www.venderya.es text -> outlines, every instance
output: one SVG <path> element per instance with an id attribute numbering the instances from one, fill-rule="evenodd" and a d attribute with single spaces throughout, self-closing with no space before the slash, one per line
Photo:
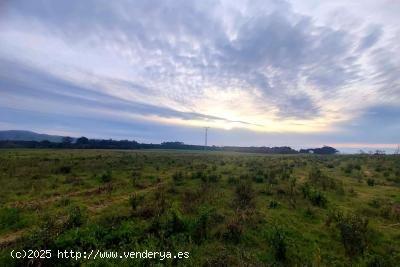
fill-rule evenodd
<path id="1" fill-rule="evenodd" d="M 153 259 L 162 261 L 168 259 L 189 259 L 189 252 L 177 252 L 175 253 L 167 251 L 125 251 L 121 252 L 117 251 L 106 251 L 96 250 L 84 251 L 62 250 L 55 250 L 57 251 L 49 250 L 12 250 L 10 253 L 10 257 L 18 259 L 49 259 L 55 257 L 59 259 L 73 259 L 77 260 L 104 259 Z"/>

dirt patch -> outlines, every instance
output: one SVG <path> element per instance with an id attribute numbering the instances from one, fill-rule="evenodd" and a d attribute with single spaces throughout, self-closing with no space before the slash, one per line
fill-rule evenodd
<path id="1" fill-rule="evenodd" d="M 25 231 L 26 230 L 20 230 L 18 231 L 4 235 L 5 236 L 0 237 L 0 249 L 8 247 L 16 243 L 23 235 Z"/>

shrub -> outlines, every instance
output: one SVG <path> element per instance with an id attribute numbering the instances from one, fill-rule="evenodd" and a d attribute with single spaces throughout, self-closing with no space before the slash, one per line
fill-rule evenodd
<path id="1" fill-rule="evenodd" d="M 188 189 L 183 192 L 182 201 L 182 205 L 183 211 L 188 212 L 192 212 L 198 205 L 198 204 L 202 202 L 204 198 L 204 194 L 205 192 L 200 188 L 196 189 Z"/>
<path id="2" fill-rule="evenodd" d="M 351 164 L 347 164 L 343 169 L 343 171 L 347 174 L 351 174 L 353 170 L 353 164 L 349 163 Z"/>
<path id="3" fill-rule="evenodd" d="M 71 200 L 67 197 L 63 197 L 58 201 L 57 206 L 61 207 L 65 207 L 71 204 Z"/>
<path id="4" fill-rule="evenodd" d="M 192 240 L 199 244 L 204 241 L 209 240 L 209 235 L 210 229 L 213 229 L 216 225 L 220 224 L 225 220 L 225 216 L 217 212 L 216 209 L 207 205 L 205 206 L 200 206 L 198 215 L 190 223 L 190 233 Z"/>
<path id="5" fill-rule="evenodd" d="M 178 184 L 182 182 L 184 178 L 184 176 L 182 172 L 180 171 L 175 172 L 172 176 L 172 180 L 173 178 L 174 183 Z"/>
<path id="6" fill-rule="evenodd" d="M 387 203 L 381 207 L 380 208 L 380 215 L 384 218 L 393 220 L 400 221 L 400 204 L 394 204 L 389 202 Z"/>
<path id="7" fill-rule="evenodd" d="M 136 186 L 138 181 L 141 177 L 141 173 L 139 172 L 140 171 L 134 170 L 131 175 L 133 185 Z"/>
<path id="8" fill-rule="evenodd" d="M 327 200 L 323 193 L 319 191 L 315 190 L 311 191 L 308 197 L 311 203 L 316 206 L 322 207 L 326 207 L 327 201 Z"/>
<path id="9" fill-rule="evenodd" d="M 21 217 L 20 210 L 16 208 L 9 208 L 5 207 L 0 209 L 0 231 L 9 229 L 14 230 L 19 228 L 23 226 L 22 218 Z"/>
<path id="10" fill-rule="evenodd" d="M 374 186 L 375 184 L 375 180 L 371 178 L 367 179 L 367 182 L 368 186 Z"/>
<path id="11" fill-rule="evenodd" d="M 335 166 L 333 164 L 329 163 L 325 165 L 327 166 L 326 167 L 330 169 L 333 169 Z"/>
<path id="12" fill-rule="evenodd" d="M 68 216 L 64 226 L 68 229 L 81 226 L 84 222 L 84 216 L 83 216 L 81 208 L 77 206 L 70 208 L 68 212 Z"/>
<path id="13" fill-rule="evenodd" d="M 84 184 L 83 183 L 83 182 L 82 178 L 75 176 L 70 175 L 66 177 L 64 182 L 67 184 L 80 185 Z"/>
<path id="14" fill-rule="evenodd" d="M 162 215 L 157 217 L 156 218 L 153 222 L 152 227 L 153 230 L 157 232 L 160 236 L 165 237 L 169 237 L 176 234 L 183 232 L 186 230 L 186 226 L 184 222 L 182 214 L 177 210 L 178 209 L 173 208 Z"/>
<path id="15" fill-rule="evenodd" d="M 253 178 L 254 182 L 259 183 L 263 183 L 264 179 L 263 176 L 259 175 L 257 175 Z"/>
<path id="16" fill-rule="evenodd" d="M 107 170 L 107 171 L 101 174 L 100 177 L 99 176 L 101 182 L 103 183 L 107 183 L 111 181 L 112 179 L 112 174 L 111 170 Z"/>
<path id="17" fill-rule="evenodd" d="M 317 216 L 315 216 L 315 211 L 309 207 L 307 207 L 304 213 L 304 217 L 308 218 L 313 219 Z"/>
<path id="18" fill-rule="evenodd" d="M 231 184 L 236 184 L 238 181 L 238 179 L 233 176 L 230 176 L 227 181 L 229 185 L 230 184 L 233 185 Z"/>
<path id="19" fill-rule="evenodd" d="M 208 233 L 209 224 L 210 218 L 210 211 L 206 210 L 205 210 L 200 213 L 199 217 L 196 218 L 194 225 L 194 231 L 193 236 L 196 243 L 200 243 L 205 240 L 207 239 Z"/>
<path id="20" fill-rule="evenodd" d="M 338 183 L 337 188 L 336 186 L 336 190 L 335 190 L 337 195 L 344 196 L 345 194 L 345 190 L 343 182 L 342 183 Z"/>
<path id="21" fill-rule="evenodd" d="M 288 245 L 286 233 L 283 229 L 276 226 L 274 226 L 271 230 L 268 236 L 268 240 L 270 245 L 271 245 L 274 250 L 274 255 L 276 260 L 280 262 L 285 262 L 287 259 L 287 249 Z"/>
<path id="22" fill-rule="evenodd" d="M 70 173 L 72 168 L 70 167 L 72 166 L 65 165 L 60 167 L 59 167 L 57 172 L 61 174 L 68 174 Z"/>
<path id="23" fill-rule="evenodd" d="M 383 267 L 396 266 L 396 260 L 392 258 L 390 254 L 378 255 L 379 254 L 374 255 L 374 254 L 369 256 L 365 266 L 370 267 Z"/>
<path id="24" fill-rule="evenodd" d="M 136 211 L 138 206 L 143 202 L 143 196 L 140 196 L 140 197 L 135 193 L 134 193 L 130 196 L 129 201 L 129 203 L 133 211 Z"/>
<path id="25" fill-rule="evenodd" d="M 336 189 L 337 187 L 336 181 L 332 178 L 323 174 L 318 168 L 313 168 L 309 173 L 309 181 L 315 186 L 323 187 L 322 188 L 323 190 L 332 189 Z"/>
<path id="26" fill-rule="evenodd" d="M 203 183 L 210 183 L 208 182 L 217 183 L 221 178 L 221 176 L 217 174 L 213 173 L 207 175 L 203 175 L 201 178 L 201 179 Z"/>
<path id="27" fill-rule="evenodd" d="M 368 204 L 370 206 L 374 208 L 380 208 L 382 204 L 382 201 L 379 199 L 375 198 L 371 200 Z"/>
<path id="28" fill-rule="evenodd" d="M 277 201 L 273 200 L 272 199 L 269 203 L 269 207 L 270 209 L 274 209 L 278 207 L 279 205 L 279 203 Z"/>
<path id="29" fill-rule="evenodd" d="M 353 187 L 352 186 L 349 190 L 349 194 L 354 197 L 357 196 L 357 192 L 355 191 Z"/>
<path id="30" fill-rule="evenodd" d="M 237 244 L 238 243 L 240 242 L 243 231 L 243 226 L 240 220 L 236 217 L 235 217 L 227 223 L 226 227 L 226 231 L 223 235 L 223 237 L 227 240 Z"/>
<path id="31" fill-rule="evenodd" d="M 148 219 L 154 217 L 157 213 L 157 209 L 154 205 L 153 203 L 146 203 L 146 204 L 139 206 L 134 214 L 144 219 Z"/>
<path id="32" fill-rule="evenodd" d="M 272 196 L 273 194 L 273 189 L 271 184 L 266 184 L 264 188 L 261 191 L 261 193 L 268 195 L 268 196 Z"/>
<path id="33" fill-rule="evenodd" d="M 213 173 L 214 174 L 209 174 L 208 177 L 208 181 L 213 183 L 217 183 L 220 179 L 221 178 L 220 175 L 215 174 Z"/>
<path id="34" fill-rule="evenodd" d="M 307 183 L 303 185 L 302 188 L 303 197 L 309 199 L 312 204 L 316 206 L 323 207 L 323 208 L 326 207 L 328 201 L 327 200 L 323 193 L 309 186 Z"/>
<path id="35" fill-rule="evenodd" d="M 48 214 L 45 214 L 41 219 L 40 226 L 36 229 L 35 227 L 33 232 L 27 238 L 25 243 L 25 247 L 31 249 L 39 248 L 41 249 L 46 248 L 50 248 L 54 245 L 54 241 L 57 236 L 62 232 L 62 228 L 57 222 L 55 217 Z"/>
<path id="36" fill-rule="evenodd" d="M 311 169 L 309 173 L 308 177 L 310 181 L 317 181 L 321 179 L 322 178 L 322 174 L 321 170 L 315 167 Z"/>
<path id="37" fill-rule="evenodd" d="M 243 181 L 237 185 L 235 192 L 235 203 L 239 208 L 244 209 L 254 207 L 255 203 L 254 204 L 255 192 L 251 184 L 247 182 Z"/>
<path id="38" fill-rule="evenodd" d="M 290 171 L 287 169 L 285 168 L 281 170 L 280 177 L 282 180 L 288 180 L 290 177 Z"/>
<path id="39" fill-rule="evenodd" d="M 341 213 L 337 213 L 335 217 L 336 226 L 340 233 L 341 239 L 344 246 L 346 255 L 351 258 L 358 256 L 363 254 L 367 246 L 368 220 L 355 214 L 344 215 Z"/>
<path id="40" fill-rule="evenodd" d="M 194 179 L 204 179 L 205 175 L 206 176 L 204 172 L 202 171 L 195 171 L 197 172 L 193 172 L 191 175 L 191 178 Z"/>

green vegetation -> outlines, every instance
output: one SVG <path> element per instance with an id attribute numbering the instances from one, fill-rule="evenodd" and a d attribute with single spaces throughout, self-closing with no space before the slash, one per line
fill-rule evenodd
<path id="1" fill-rule="evenodd" d="M 239 266 L 396 266 L 400 259 L 400 156 L 288 155 L 270 155 L 227 152 L 179 151 L 53 150 L 9 149 L 0 151 L 0 266 L 34 266 L 75 265 L 94 266 L 125 265 Z M 41 249 L 87 251 L 94 249 L 109 251 L 189 251 L 189 259 L 166 259 L 162 261 L 153 259 L 102 259 L 77 261 L 70 259 L 11 259 L 9 252 L 14 249 Z"/>

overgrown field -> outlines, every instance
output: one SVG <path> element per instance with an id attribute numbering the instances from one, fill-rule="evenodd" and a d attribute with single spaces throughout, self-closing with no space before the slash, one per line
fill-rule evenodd
<path id="1" fill-rule="evenodd" d="M 167 151 L 56 150 L 0 150 L 0 266 L 46 266 L 69 265 L 101 266 L 116 265 L 124 266 L 151 265 L 212 266 L 382 266 L 398 266 L 400 261 L 400 156 L 329 156 L 297 155 L 289 156 L 211 152 Z M 188 259 L 96 259 L 76 261 L 72 259 L 12 259 L 9 252 L 15 249 L 40 249 L 86 251 L 169 251 L 173 253 L 186 251 L 190 253 Z"/>

